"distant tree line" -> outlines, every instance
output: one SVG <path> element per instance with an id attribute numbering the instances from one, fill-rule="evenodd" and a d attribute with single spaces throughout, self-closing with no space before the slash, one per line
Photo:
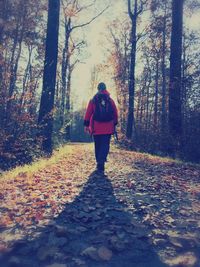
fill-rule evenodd
<path id="1" fill-rule="evenodd" d="M 123 22 L 119 19 L 115 20 L 110 26 L 107 34 L 109 39 L 112 44 L 112 49 L 108 57 L 108 61 L 113 68 L 114 75 L 114 79 L 117 91 L 120 114 L 120 130 L 123 135 L 122 140 L 135 149 L 148 152 L 175 157 L 198 162 L 200 159 L 200 87 L 199 77 L 200 71 L 199 67 L 200 53 L 198 46 L 200 40 L 198 33 L 183 26 L 183 5 L 186 10 L 192 13 L 194 8 L 199 8 L 198 2 L 192 1 L 185 2 L 181 0 L 165 1 L 151 0 L 153 1 L 137 0 L 127 0 L 127 4 L 128 18 L 124 18 Z M 139 31 L 139 25 L 148 11 L 149 13 L 149 22 L 142 31 Z"/>

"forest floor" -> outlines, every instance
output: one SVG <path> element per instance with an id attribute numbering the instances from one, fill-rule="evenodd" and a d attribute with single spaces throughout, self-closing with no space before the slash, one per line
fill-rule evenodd
<path id="1" fill-rule="evenodd" d="M 106 175 L 98 175 L 94 173 L 95 164 L 92 144 L 69 144 L 56 153 L 51 159 L 36 163 L 29 167 L 19 168 L 0 177 L 0 267 L 7 267 L 17 266 L 24 267 L 146 267 L 178 266 L 183 267 L 200 267 L 200 166 L 177 162 L 172 160 L 124 150 L 112 146 L 108 161 L 106 165 Z"/>

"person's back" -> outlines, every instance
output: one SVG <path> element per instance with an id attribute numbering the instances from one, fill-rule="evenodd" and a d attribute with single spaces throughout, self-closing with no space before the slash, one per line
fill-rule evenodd
<path id="1" fill-rule="evenodd" d="M 94 113 L 93 118 L 95 121 L 104 122 L 108 122 L 113 120 L 114 118 L 114 110 L 113 106 L 112 101 L 109 95 L 105 93 L 101 93 L 101 91 L 95 95 L 93 99 L 93 101 L 95 105 L 95 109 Z M 103 92 L 105 92 L 104 90 Z"/>
<path id="2" fill-rule="evenodd" d="M 107 156 L 109 152 L 110 140 L 111 136 L 115 131 L 115 127 L 118 122 L 118 118 L 117 109 L 115 104 L 112 98 L 110 98 L 110 95 L 106 89 L 106 85 L 103 83 L 99 83 L 98 88 L 98 93 L 90 101 L 88 105 L 84 120 L 85 131 L 93 135 L 95 147 L 95 155 L 97 163 L 97 171 L 104 171 L 104 166 Z"/>

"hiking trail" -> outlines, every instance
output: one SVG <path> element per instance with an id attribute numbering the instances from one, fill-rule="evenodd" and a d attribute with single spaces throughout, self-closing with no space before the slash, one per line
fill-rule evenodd
<path id="1" fill-rule="evenodd" d="M 160 267 L 168 266 L 200 267 L 200 166 L 178 162 L 168 159 L 125 150 L 112 146 L 106 166 L 105 177 L 94 174 L 95 164 L 93 149 L 93 144 L 72 143 L 65 146 L 54 162 L 49 159 L 44 167 L 33 172 L 23 171 L 7 179 L 0 177 L 0 267 L 18 266 L 23 267 Z"/>

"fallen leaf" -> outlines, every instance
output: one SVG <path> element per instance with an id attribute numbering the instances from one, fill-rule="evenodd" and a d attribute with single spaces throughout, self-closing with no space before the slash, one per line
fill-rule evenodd
<path id="1" fill-rule="evenodd" d="M 170 259 L 167 259 L 165 262 L 171 266 L 175 266 L 179 267 L 177 266 L 186 267 L 193 267 L 194 265 L 197 261 L 197 259 L 193 252 L 188 252 L 186 253 Z"/>
<path id="2" fill-rule="evenodd" d="M 89 256 L 91 259 L 95 260 L 99 260 L 99 258 L 97 250 L 95 247 L 91 246 L 92 247 L 89 247 L 82 251 L 81 255 L 85 256 Z"/>
<path id="3" fill-rule="evenodd" d="M 99 256 L 101 260 L 109 261 L 112 257 L 112 251 L 107 248 L 103 246 L 99 248 L 98 251 L 98 256 Z"/>

